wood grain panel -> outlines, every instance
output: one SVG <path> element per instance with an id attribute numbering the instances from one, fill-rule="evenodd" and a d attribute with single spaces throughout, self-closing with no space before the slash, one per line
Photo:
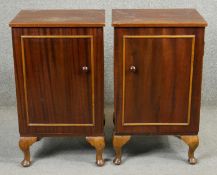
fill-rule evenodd
<path id="1" fill-rule="evenodd" d="M 199 129 L 199 122 L 200 106 L 202 65 L 204 41 L 204 28 L 183 28 L 179 27 L 175 28 L 125 28 L 119 27 L 115 29 L 114 67 L 115 101 L 115 132 L 118 134 L 197 134 Z M 147 35 L 151 36 L 156 35 L 195 35 L 195 50 L 192 79 L 192 87 L 190 115 L 190 124 L 185 126 L 123 126 L 122 120 L 123 112 L 123 40 L 124 35 Z M 126 105 L 126 109 L 125 113 L 127 122 L 186 122 L 187 116 L 190 71 L 192 44 L 192 39 L 178 39 L 174 40 L 170 39 L 149 39 L 143 40 L 127 39 L 126 46 L 126 95 L 125 99 Z M 129 71 L 129 67 L 135 64 L 137 71 L 134 73 Z"/>
<path id="2" fill-rule="evenodd" d="M 31 36 L 21 36 L 22 47 L 23 71 L 25 78 L 24 82 L 25 90 L 27 114 L 27 122 L 29 126 L 94 126 L 94 87 L 92 82 L 94 73 L 92 47 L 93 36 L 89 35 L 84 35 L 80 36 L 76 35 L 53 36 Z M 85 66 L 89 68 L 88 72 L 84 72 L 81 68 Z"/>
<path id="3" fill-rule="evenodd" d="M 19 116 L 19 128 L 21 136 L 50 136 L 71 135 L 96 136 L 103 135 L 104 112 L 103 111 L 104 102 L 103 75 L 103 28 L 12 28 L 14 52 L 14 57 L 16 84 L 18 112 Z M 79 36 L 84 35 L 93 37 L 93 57 L 94 73 L 92 78 L 90 73 L 93 72 L 91 65 L 91 39 L 83 38 L 72 39 L 64 38 L 54 38 L 24 39 L 23 44 L 24 44 L 27 94 L 29 109 L 30 123 L 53 123 L 57 124 L 62 123 L 83 123 L 85 124 L 92 123 L 92 98 L 91 93 L 94 93 L 95 126 L 89 126 L 28 126 L 25 98 L 24 84 L 25 80 L 23 69 L 21 40 L 21 36 L 73 36 L 75 35 Z M 82 72 L 81 67 L 87 64 L 90 68 L 88 73 Z M 93 91 L 91 80 L 94 84 L 94 89 Z"/>
<path id="4" fill-rule="evenodd" d="M 147 35 L 128 35 L 124 37 L 123 73 L 123 111 L 122 122 L 124 126 L 131 125 L 139 126 L 142 125 L 188 125 L 190 118 L 189 113 L 191 105 L 190 103 L 191 95 L 193 63 L 194 58 L 195 36 L 193 35 L 155 35 L 151 36 Z M 135 72 L 130 71 L 131 66 L 136 68 Z"/>

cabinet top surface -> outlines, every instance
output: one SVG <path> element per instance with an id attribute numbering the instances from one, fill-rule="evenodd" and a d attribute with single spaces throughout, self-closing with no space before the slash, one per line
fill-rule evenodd
<path id="1" fill-rule="evenodd" d="M 103 10 L 93 10 L 89 9 L 87 10 L 21 10 L 17 15 L 10 23 L 9 25 L 12 27 L 101 27 L 105 25 L 105 11 Z"/>
<path id="2" fill-rule="evenodd" d="M 194 9 L 114 9 L 112 12 L 112 25 L 115 27 L 203 27 L 207 26 L 207 23 L 201 15 Z"/>

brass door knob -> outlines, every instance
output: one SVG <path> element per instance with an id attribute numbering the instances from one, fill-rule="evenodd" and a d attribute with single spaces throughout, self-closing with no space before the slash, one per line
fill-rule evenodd
<path id="1" fill-rule="evenodd" d="M 131 67 L 130 65 L 130 71 L 132 72 L 136 72 L 136 67 L 132 65 Z"/>
<path id="2" fill-rule="evenodd" d="M 86 73 L 87 71 L 88 73 L 89 69 L 87 66 L 83 66 L 82 69 L 82 71 Z"/>

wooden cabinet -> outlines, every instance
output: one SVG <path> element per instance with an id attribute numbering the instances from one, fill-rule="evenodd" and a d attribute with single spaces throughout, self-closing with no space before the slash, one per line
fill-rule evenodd
<path id="1" fill-rule="evenodd" d="M 116 153 L 115 164 L 121 164 L 121 147 L 130 139 L 130 135 L 143 134 L 178 135 L 189 145 L 189 162 L 192 164 L 197 163 L 193 153 L 199 142 L 198 138 L 200 109 L 201 89 L 202 66 L 204 50 L 204 34 L 206 22 L 195 9 L 143 10 L 139 10 L 113 10 L 114 42 L 114 71 L 115 97 L 114 114 L 115 130 L 113 139 L 113 143 Z"/>
<path id="2" fill-rule="evenodd" d="M 104 15 L 104 10 L 22 10 L 11 22 L 14 53 L 14 59 L 16 82 L 18 113 L 19 117 L 20 147 L 25 156 L 22 166 L 30 166 L 29 146 L 42 137 L 59 136 L 86 136 L 89 143 L 96 148 L 97 154 L 97 165 L 103 165 L 104 161 L 102 157 L 102 153 L 104 146 L 104 98 L 104 71 L 103 37 Z"/>

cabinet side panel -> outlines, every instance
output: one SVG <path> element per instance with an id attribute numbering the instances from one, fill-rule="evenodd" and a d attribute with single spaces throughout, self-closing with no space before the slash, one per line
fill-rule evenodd
<path id="1" fill-rule="evenodd" d="M 200 116 L 201 98 L 202 77 L 203 64 L 204 54 L 204 44 L 205 46 L 204 40 L 205 32 L 205 28 L 196 28 L 195 33 L 196 37 L 195 48 L 195 54 L 194 67 L 192 87 L 192 96 L 191 115 L 192 117 L 191 122 L 194 123 L 194 130 L 198 132 L 199 130 Z"/>
<path id="2" fill-rule="evenodd" d="M 27 132 L 26 125 L 26 112 L 25 114 L 26 109 L 24 103 L 25 105 L 24 90 L 23 92 L 24 86 L 24 82 L 22 70 L 23 70 L 22 62 L 21 45 L 20 46 L 21 41 L 20 37 L 22 32 L 20 31 L 23 31 L 19 28 L 12 28 L 12 32 L 13 50 L 14 66 L 14 70 L 16 85 L 16 90 L 17 106 L 18 118 L 19 126 L 19 130 L 20 134 L 26 133 Z"/>
<path id="3" fill-rule="evenodd" d="M 123 57 L 123 44 L 122 39 L 123 41 L 122 34 L 122 28 L 115 28 L 114 31 L 114 117 L 113 121 L 114 119 L 115 128 L 115 132 L 117 132 L 119 131 L 119 127 L 122 111 L 122 96 L 123 94 L 122 95 L 123 84 L 122 86 L 123 76 L 122 71 L 123 63 L 121 58 Z"/>
<path id="4" fill-rule="evenodd" d="M 97 126 L 97 133 L 104 133 L 104 110 L 104 39 L 103 35 L 104 33 L 103 28 L 97 28 L 94 30 L 94 34 L 95 44 L 94 42 L 95 58 L 94 62 L 95 68 L 95 79 L 94 77 L 95 85 L 95 112 L 96 120 L 95 122 Z"/>

